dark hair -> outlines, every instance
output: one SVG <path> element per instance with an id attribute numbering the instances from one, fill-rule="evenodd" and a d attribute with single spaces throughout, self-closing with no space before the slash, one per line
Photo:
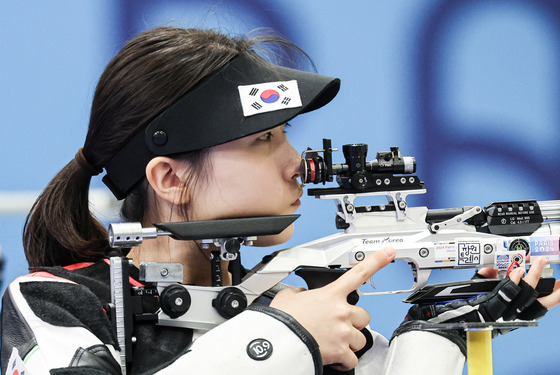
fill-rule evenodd
<path id="1" fill-rule="evenodd" d="M 276 47 L 290 45 L 284 39 L 274 36 L 256 37 L 251 39 L 230 37 L 212 30 L 188 29 L 165 27 L 146 31 L 128 43 L 110 62 L 101 76 L 93 98 L 89 127 L 83 150 L 84 157 L 94 168 L 102 168 L 108 163 L 118 150 L 160 113 L 183 96 L 201 79 L 224 66 L 236 56 L 261 44 L 273 43 Z M 25 252 L 30 268 L 36 267 L 72 264 L 78 262 L 99 260 L 110 250 L 106 228 L 90 213 L 88 195 L 91 173 L 82 169 L 74 158 L 55 176 L 36 201 L 26 219 L 23 236 Z M 122 206 L 121 215 L 127 221 L 142 221 L 146 210 L 148 184 L 145 178 L 129 193 Z M 193 170 L 201 170 L 206 160 L 206 150 L 192 152 L 178 156 L 194 165 Z"/>

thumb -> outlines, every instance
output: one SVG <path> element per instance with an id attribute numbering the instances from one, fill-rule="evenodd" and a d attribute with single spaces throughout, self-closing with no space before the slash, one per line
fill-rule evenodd
<path id="1" fill-rule="evenodd" d="M 329 287 L 333 289 L 337 293 L 346 296 L 357 289 L 379 270 L 389 264 L 396 257 L 396 251 L 392 248 L 386 248 L 374 252 L 345 273 L 335 281 L 331 283 Z"/>

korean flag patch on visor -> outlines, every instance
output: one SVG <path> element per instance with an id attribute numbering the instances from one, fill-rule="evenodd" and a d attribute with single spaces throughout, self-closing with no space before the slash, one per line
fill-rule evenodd
<path id="1" fill-rule="evenodd" d="M 174 155 L 186 152 L 208 148 L 276 127 L 285 123 L 300 114 L 313 111 L 330 102 L 338 93 L 340 86 L 340 79 L 336 78 L 284 67 L 270 63 L 262 58 L 253 51 L 247 51 L 239 54 L 224 66 L 200 81 L 183 96 L 153 119 L 146 119 L 147 125 L 130 139 L 125 141 L 120 149 L 104 167 L 107 173 L 103 180 L 118 199 L 124 198 L 132 188 L 136 184 L 145 177 L 145 167 L 152 158 L 159 155 Z"/>
<path id="2" fill-rule="evenodd" d="M 282 81 L 259 84 L 240 86 L 238 88 L 244 116 L 246 117 L 261 113 L 275 111 L 284 109 L 301 107 L 302 104 L 297 81 L 292 79 L 291 81 Z"/>

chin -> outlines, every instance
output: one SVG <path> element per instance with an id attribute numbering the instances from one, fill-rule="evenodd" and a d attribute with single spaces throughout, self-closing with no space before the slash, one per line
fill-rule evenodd
<path id="1" fill-rule="evenodd" d="M 293 223 L 279 234 L 275 235 L 259 236 L 255 242 L 254 242 L 253 246 L 262 247 L 279 245 L 288 241 L 292 237 L 294 230 L 294 225 Z"/>

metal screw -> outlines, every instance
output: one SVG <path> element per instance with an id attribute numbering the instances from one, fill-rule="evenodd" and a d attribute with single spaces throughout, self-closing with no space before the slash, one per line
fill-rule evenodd
<path id="1" fill-rule="evenodd" d="M 175 299 L 175 305 L 177 306 L 181 306 L 183 303 L 183 299 L 180 297 L 179 297 Z"/>
<path id="2" fill-rule="evenodd" d="M 160 273 L 162 277 L 166 277 L 169 276 L 169 270 L 167 268 L 163 268 Z"/>
<path id="3" fill-rule="evenodd" d="M 365 259 L 365 254 L 362 252 L 360 251 L 355 253 L 355 258 L 357 261 L 361 261 Z"/>
<path id="4" fill-rule="evenodd" d="M 488 244 L 484 245 L 484 251 L 486 254 L 490 254 L 493 250 L 493 246 L 491 244 Z"/>
<path id="5" fill-rule="evenodd" d="M 426 248 L 421 248 L 419 251 L 419 255 L 423 258 L 427 257 L 429 254 L 429 250 Z"/>

